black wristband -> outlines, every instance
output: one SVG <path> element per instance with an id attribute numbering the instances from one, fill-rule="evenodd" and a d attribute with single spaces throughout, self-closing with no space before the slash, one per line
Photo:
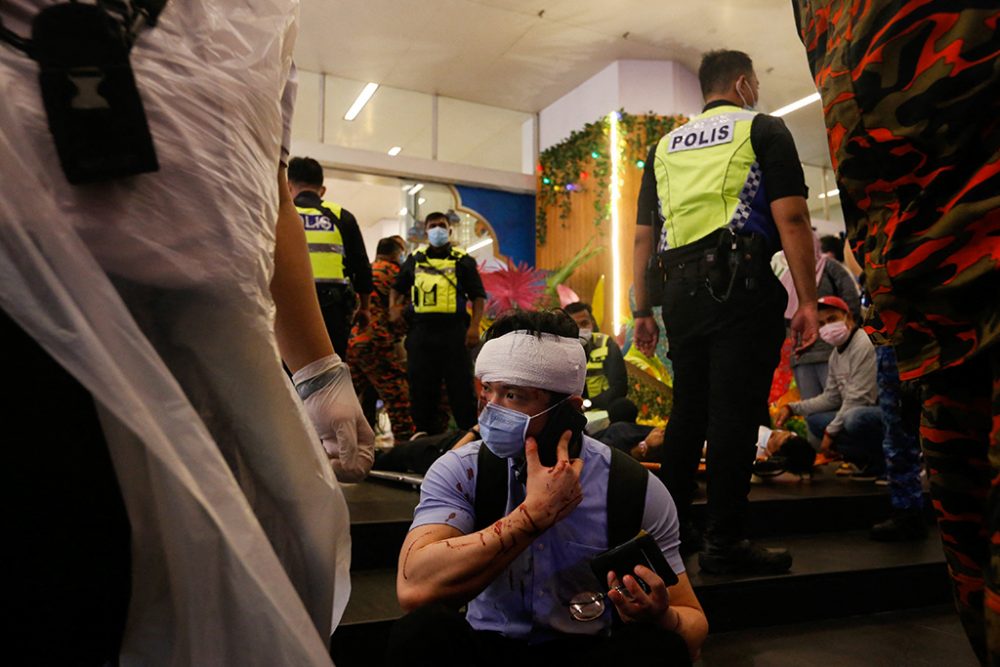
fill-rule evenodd
<path id="1" fill-rule="evenodd" d="M 645 309 L 636 310 L 632 312 L 633 318 L 650 317 L 653 315 L 652 308 L 647 308 Z"/>

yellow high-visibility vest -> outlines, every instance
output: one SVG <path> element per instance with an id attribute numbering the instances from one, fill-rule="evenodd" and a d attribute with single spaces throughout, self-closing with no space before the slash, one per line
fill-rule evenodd
<path id="1" fill-rule="evenodd" d="M 422 247 L 414 253 L 415 267 L 414 283 L 411 290 L 412 302 L 416 313 L 454 314 L 459 312 L 459 302 L 458 283 L 456 267 L 458 261 L 467 254 L 459 248 L 452 247 L 445 258 L 433 258 L 426 255 L 426 247 Z"/>
<path id="2" fill-rule="evenodd" d="M 726 105 L 711 109 L 693 118 L 661 139 L 656 148 L 654 167 L 662 217 L 664 221 L 657 247 L 658 251 L 685 246 L 727 226 L 738 232 L 745 227 L 750 231 L 764 231 L 769 234 L 775 225 L 761 185 L 761 173 L 751 141 L 751 125 L 757 112 L 749 112 L 735 106 Z"/>
<path id="3" fill-rule="evenodd" d="M 610 385 L 604 371 L 604 363 L 608 354 L 609 336 L 595 331 L 592 335 L 592 340 L 595 344 L 588 357 L 586 368 L 586 385 L 589 398 L 594 398 L 608 389 Z"/>
<path id="4" fill-rule="evenodd" d="M 314 278 L 317 283 L 348 283 L 345 273 L 345 252 L 342 235 L 338 225 L 342 210 L 342 206 L 322 200 L 320 208 L 295 206 L 303 221 Z M 335 218 L 331 219 L 330 214 Z"/>

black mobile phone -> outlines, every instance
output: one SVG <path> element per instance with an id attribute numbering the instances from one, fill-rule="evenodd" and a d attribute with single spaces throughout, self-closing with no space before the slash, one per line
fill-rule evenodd
<path id="1" fill-rule="evenodd" d="M 572 435 L 569 445 L 569 453 L 571 458 L 578 457 L 581 445 L 583 431 L 587 424 L 587 419 L 579 409 L 568 401 L 564 401 L 550 412 L 546 424 L 536 438 L 539 449 L 539 461 L 544 466 L 550 467 L 556 464 L 558 442 L 565 431 L 571 431 Z"/>
<path id="2" fill-rule="evenodd" d="M 129 61 L 129 49 L 121 32 L 101 7 L 89 4 L 74 3 L 53 5 L 41 11 L 34 20 L 32 34 L 33 56 L 40 66 L 39 78 L 42 97 L 57 153 L 67 179 L 72 184 L 92 183 L 158 170 L 158 163 L 143 105 Z"/>
<path id="3" fill-rule="evenodd" d="M 651 590 L 647 583 L 635 574 L 634 569 L 637 565 L 642 565 L 654 571 L 664 582 L 667 588 L 678 583 L 678 577 L 666 561 L 654 538 L 643 530 L 638 535 L 627 542 L 603 552 L 592 559 L 591 569 L 603 585 L 607 580 L 607 573 L 614 571 L 620 582 L 626 574 L 633 576 L 642 589 L 647 593 Z"/>

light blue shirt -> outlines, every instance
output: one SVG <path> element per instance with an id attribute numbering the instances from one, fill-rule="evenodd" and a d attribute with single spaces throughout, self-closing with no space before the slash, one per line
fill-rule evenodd
<path id="1" fill-rule="evenodd" d="M 477 630 L 495 631 L 512 638 L 545 641 L 558 633 L 581 634 L 599 634 L 611 626 L 610 607 L 598 621 L 578 622 L 569 615 L 568 601 L 580 592 L 604 592 L 607 582 L 599 582 L 590 569 L 589 562 L 594 556 L 608 548 L 606 501 L 611 452 L 606 445 L 585 435 L 580 455 L 584 464 L 581 474 L 582 500 L 572 513 L 540 535 L 481 593 L 468 604 L 467 621 Z M 482 441 L 476 441 L 444 455 L 433 464 L 425 476 L 411 529 L 428 524 L 443 524 L 455 527 L 466 535 L 474 531 L 474 509 L 478 454 Z M 654 537 L 671 568 L 679 575 L 685 571 L 679 551 L 679 526 L 674 502 L 660 480 L 649 475 L 641 527 Z M 514 476 L 513 461 L 509 463 L 507 513 L 524 500 L 525 488 Z"/>

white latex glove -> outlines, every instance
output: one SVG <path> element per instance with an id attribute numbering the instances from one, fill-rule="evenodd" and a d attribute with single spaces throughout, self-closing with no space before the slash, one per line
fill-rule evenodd
<path id="1" fill-rule="evenodd" d="M 319 435 L 323 446 L 330 460 L 337 479 L 343 482 L 360 482 L 368 473 L 374 461 L 374 433 L 365 418 L 355 392 L 348 367 L 336 353 L 308 364 L 293 375 L 293 382 L 308 415 Z"/>

